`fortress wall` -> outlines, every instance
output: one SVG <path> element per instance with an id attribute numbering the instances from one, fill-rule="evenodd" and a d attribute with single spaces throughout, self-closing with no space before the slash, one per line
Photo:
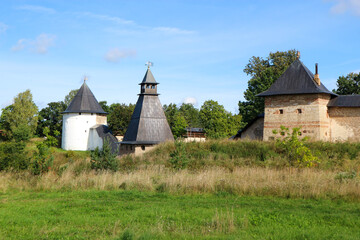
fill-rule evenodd
<path id="1" fill-rule="evenodd" d="M 360 141 L 360 108 L 342 107 L 332 107 L 328 110 L 331 121 L 331 141 L 347 141 L 345 140 L 354 141 Z"/>

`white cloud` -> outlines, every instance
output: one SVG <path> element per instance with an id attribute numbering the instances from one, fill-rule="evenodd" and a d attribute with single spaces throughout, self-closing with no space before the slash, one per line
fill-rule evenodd
<path id="1" fill-rule="evenodd" d="M 153 30 L 158 31 L 169 34 L 191 34 L 195 33 L 194 31 L 184 30 L 178 28 L 170 27 L 155 27 L 157 28 L 153 28 Z"/>
<path id="2" fill-rule="evenodd" d="M 39 54 L 45 54 L 47 53 L 49 48 L 54 45 L 54 42 L 56 37 L 55 35 L 47 34 L 40 34 L 35 40 L 27 39 L 22 39 L 18 40 L 17 44 L 12 47 L 11 50 L 17 52 L 15 51 L 20 51 L 26 48 L 30 49 L 30 50 Z"/>
<path id="3" fill-rule="evenodd" d="M 190 104 L 194 106 L 198 105 L 196 104 L 198 103 L 196 98 L 192 97 L 186 97 L 183 101 L 184 104 Z"/>
<path id="4" fill-rule="evenodd" d="M 121 50 L 117 48 L 111 48 L 105 55 L 105 60 L 109 62 L 119 62 L 121 58 L 122 59 L 135 56 L 136 55 L 136 51 L 134 50 Z"/>
<path id="5" fill-rule="evenodd" d="M 17 6 L 16 9 L 21 10 L 25 10 L 29 11 L 45 13 L 52 14 L 56 13 L 56 11 L 54 9 L 41 6 L 31 5 L 23 5 L 21 6 Z"/>
<path id="6" fill-rule="evenodd" d="M 109 21 L 113 22 L 117 24 L 133 25 L 135 24 L 134 21 L 130 20 L 123 19 L 118 17 L 115 17 L 106 15 L 94 14 L 89 12 L 85 12 L 81 14 L 85 15 L 83 16 L 88 16 L 97 19 L 102 20 Z"/>
<path id="7" fill-rule="evenodd" d="M 9 27 L 5 24 L 1 22 L 0 23 L 0 34 L 5 32 L 8 28 Z"/>
<path id="8" fill-rule="evenodd" d="M 353 14 L 360 16 L 360 1 L 358 0 L 335 0 L 336 4 L 330 9 L 331 13 L 338 14 L 343 14 L 347 12 L 351 12 Z"/>

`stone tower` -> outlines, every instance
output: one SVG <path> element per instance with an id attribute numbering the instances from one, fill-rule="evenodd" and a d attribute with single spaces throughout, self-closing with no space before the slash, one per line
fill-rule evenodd
<path id="1" fill-rule="evenodd" d="M 148 68 L 142 82 L 140 84 L 140 93 L 129 125 L 120 146 L 120 155 L 132 153 L 140 154 L 152 148 L 156 144 L 167 141 L 173 141 L 174 139 L 173 135 L 169 126 L 157 93 L 157 83 L 149 67 Z"/>
<path id="2" fill-rule="evenodd" d="M 105 128 L 107 123 L 107 113 L 104 111 L 87 85 L 85 81 L 68 107 L 63 113 L 62 148 L 66 150 L 92 150 L 97 147 L 102 148 L 103 141 L 102 140 L 102 135 L 106 134 L 107 128 Z"/>
<path id="3" fill-rule="evenodd" d="M 330 100 L 337 95 L 329 91 L 320 81 L 316 66 L 316 72 L 315 76 L 298 58 L 289 67 L 271 86 L 268 90 L 256 96 L 265 97 L 264 126 L 264 140 L 269 140 L 275 137 L 272 131 L 275 129 L 279 129 L 282 125 L 291 129 L 297 127 L 301 127 L 301 136 L 308 136 L 314 140 L 322 140 L 329 141 L 331 137 L 330 120 L 327 106 Z"/>

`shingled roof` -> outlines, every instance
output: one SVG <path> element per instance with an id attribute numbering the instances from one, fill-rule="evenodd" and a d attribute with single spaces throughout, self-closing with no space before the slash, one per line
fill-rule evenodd
<path id="1" fill-rule="evenodd" d="M 268 90 L 256 95 L 261 97 L 277 95 L 302 94 L 325 93 L 334 96 L 338 96 L 331 92 L 330 92 L 321 82 L 319 86 L 314 80 L 314 76 L 312 72 L 298 59 L 293 62 L 283 74 L 272 84 Z"/>
<path id="2" fill-rule="evenodd" d="M 90 113 L 107 114 L 102 108 L 89 88 L 85 82 L 84 82 L 80 89 L 78 91 L 76 95 L 68 107 L 63 113 Z"/>
<path id="3" fill-rule="evenodd" d="M 330 100 L 329 104 L 328 102 L 328 107 L 360 107 L 360 95 L 341 95 L 337 97 Z"/>
<path id="4" fill-rule="evenodd" d="M 156 91 L 156 94 L 144 93 L 140 94 L 133 113 L 131 119 L 130 123 L 124 136 L 123 140 L 120 144 L 155 144 L 166 141 L 173 141 L 174 139 L 161 104 Z M 141 84 L 150 83 L 156 83 L 156 82 L 149 68 L 145 75 L 144 79 Z"/>

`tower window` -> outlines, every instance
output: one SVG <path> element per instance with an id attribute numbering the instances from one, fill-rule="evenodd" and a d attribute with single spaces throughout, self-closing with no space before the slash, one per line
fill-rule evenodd
<path id="1" fill-rule="evenodd" d="M 300 114 L 302 113 L 302 109 L 297 109 L 297 113 Z"/>
<path id="2" fill-rule="evenodd" d="M 283 109 L 280 109 L 279 112 L 281 114 L 283 114 Z"/>
<path id="3" fill-rule="evenodd" d="M 151 88 L 154 89 L 155 89 L 155 85 L 152 85 Z"/>
<path id="4" fill-rule="evenodd" d="M 146 85 L 146 88 L 150 89 L 150 85 Z"/>

